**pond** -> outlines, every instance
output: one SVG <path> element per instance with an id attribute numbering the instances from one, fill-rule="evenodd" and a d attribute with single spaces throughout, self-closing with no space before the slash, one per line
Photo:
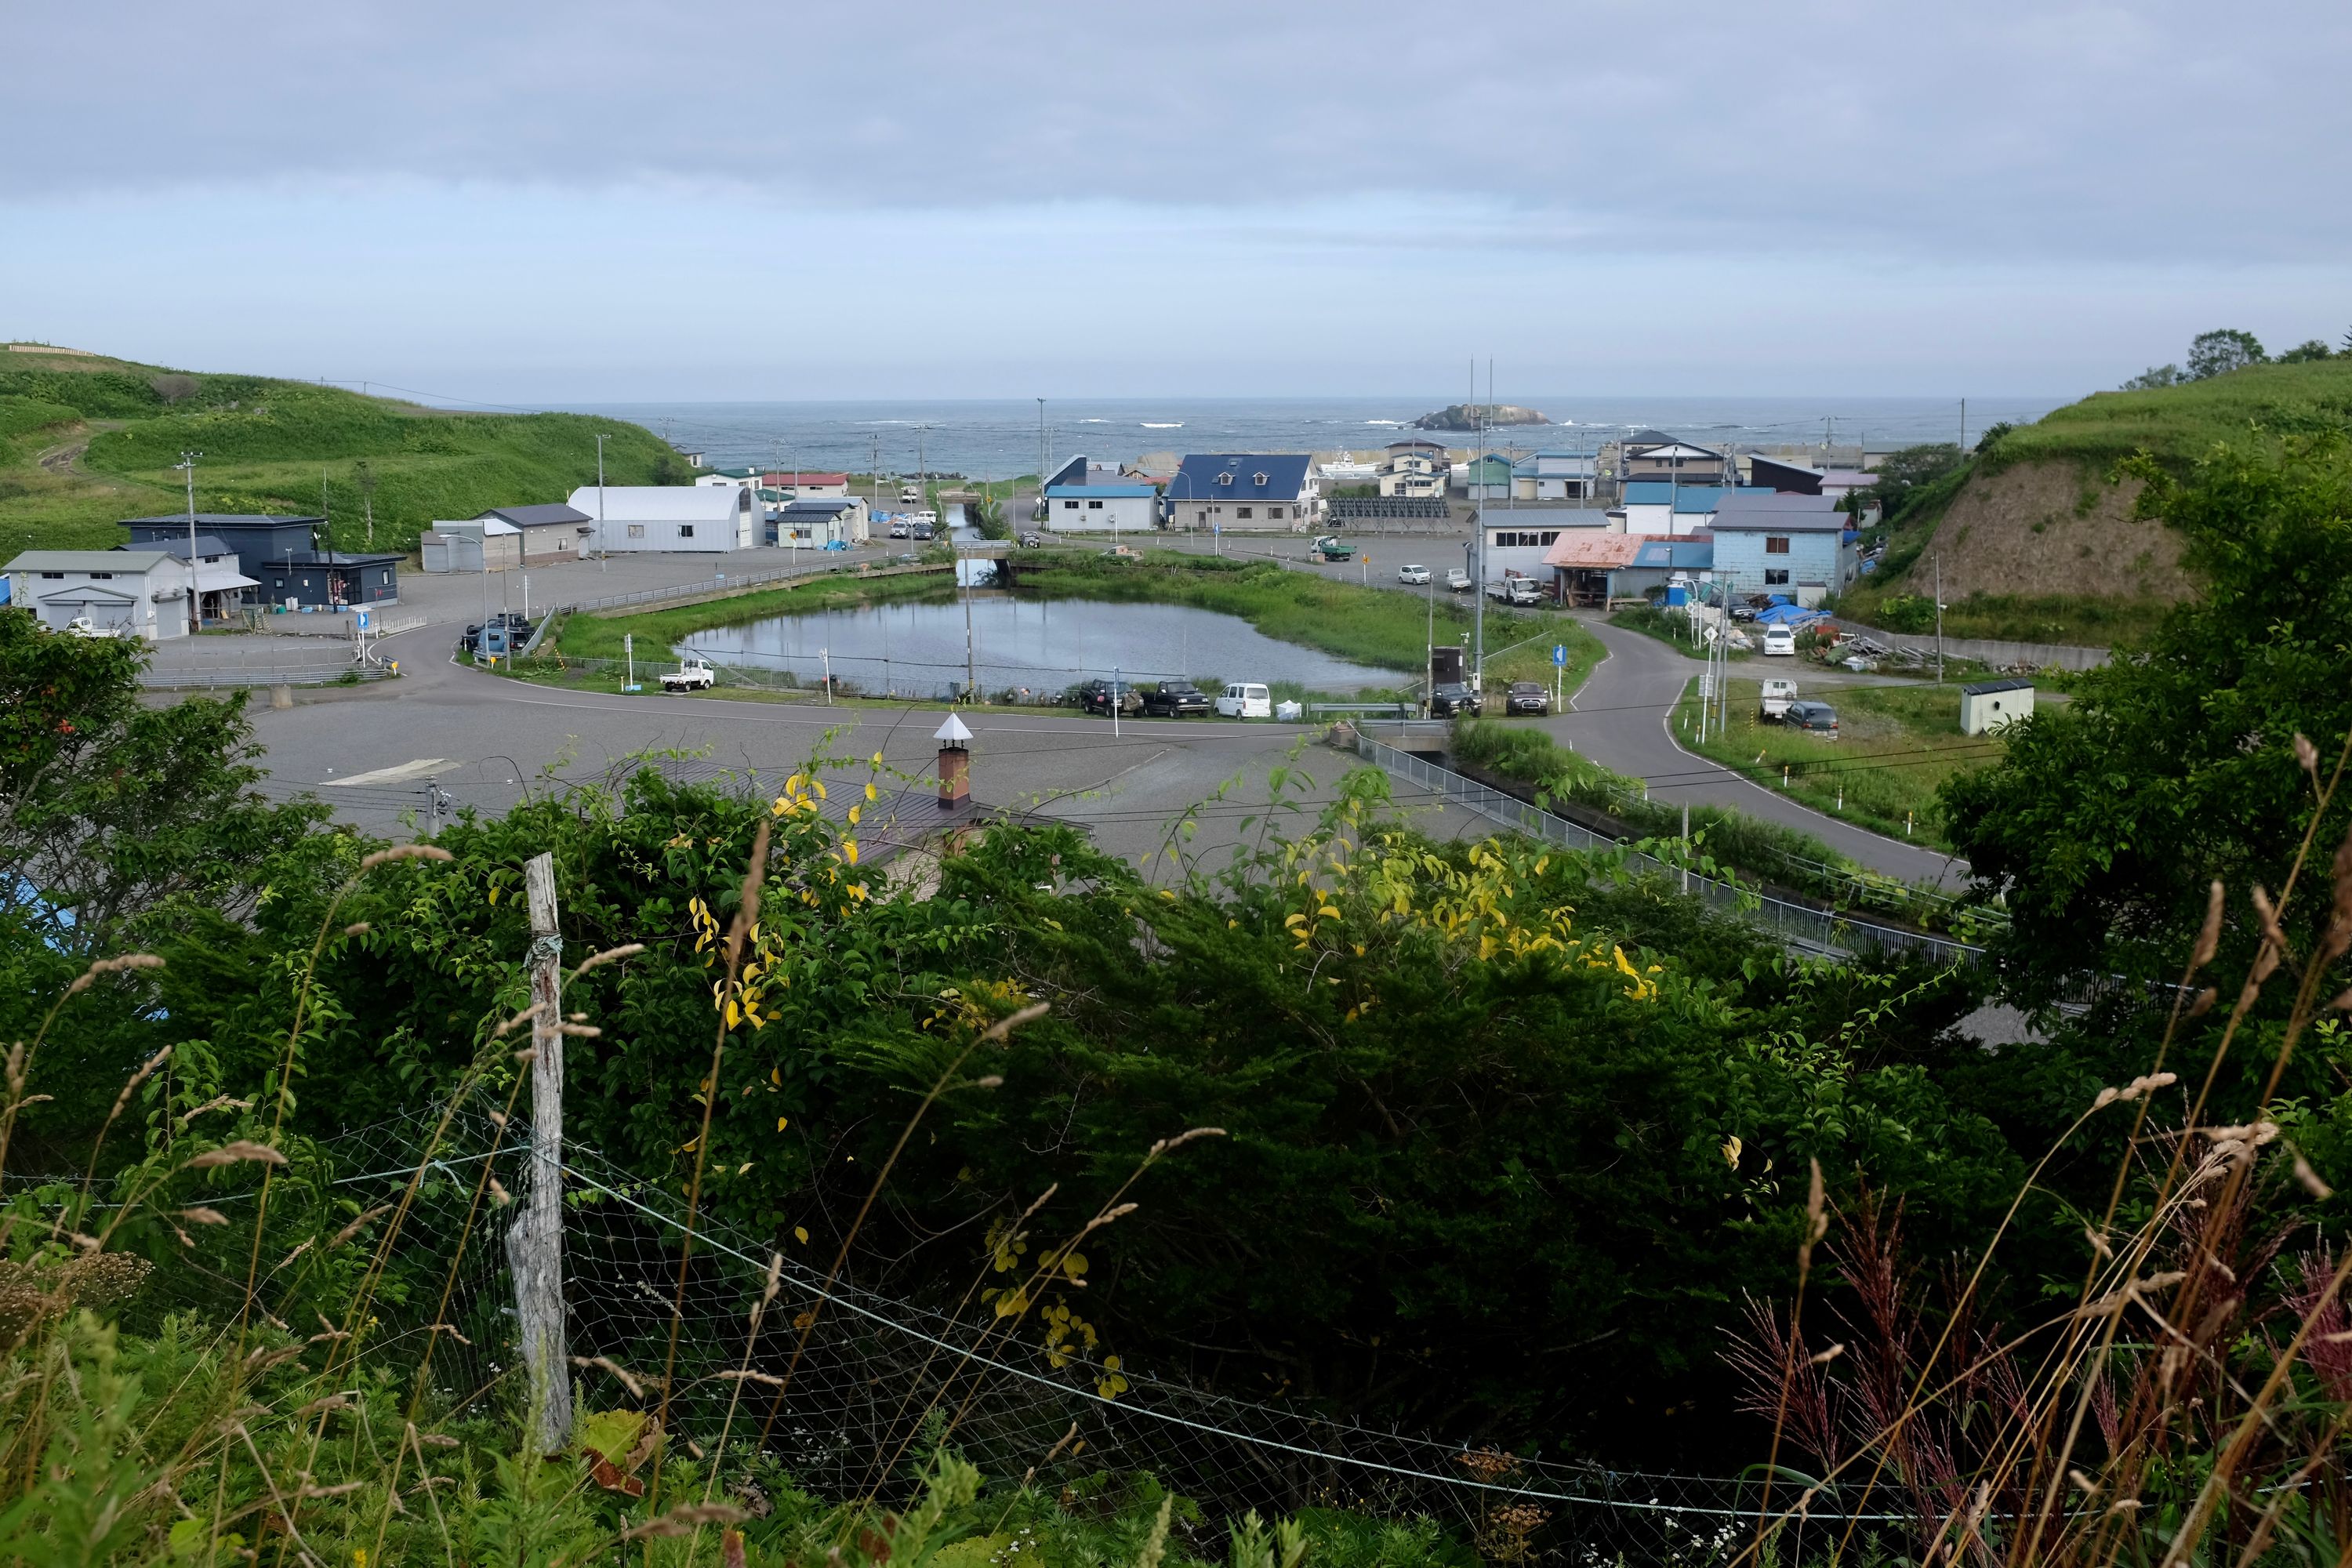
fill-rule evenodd
<path id="1" fill-rule="evenodd" d="M 982 592 L 969 600 L 971 671 L 982 690 L 1057 692 L 1087 679 L 1118 674 L 1133 683 L 1174 679 L 1297 682 L 1314 690 L 1348 691 L 1402 683 L 1399 675 L 1266 637 L 1238 617 L 1186 606 L 1063 599 L 1031 599 Z M 797 684 L 816 685 L 828 667 L 836 682 L 860 691 L 925 697 L 944 695 L 964 684 L 967 654 L 966 604 L 901 602 L 766 620 L 699 631 L 677 646 L 723 664 L 791 674 Z"/>

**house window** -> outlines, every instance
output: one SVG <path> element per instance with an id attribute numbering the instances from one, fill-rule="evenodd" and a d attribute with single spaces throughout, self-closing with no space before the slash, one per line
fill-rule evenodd
<path id="1" fill-rule="evenodd" d="M 1286 510 L 1278 505 L 1268 509 L 1269 517 L 1276 520 L 1283 520 L 1286 516 Z"/>
<path id="2" fill-rule="evenodd" d="M 1235 514 L 1238 520 L 1247 520 L 1253 518 L 1253 509 L 1249 507 L 1237 507 Z"/>
<path id="3" fill-rule="evenodd" d="M 66 574 L 62 572 L 44 572 L 40 574 L 41 577 L 46 580 L 62 580 Z"/>
<path id="4" fill-rule="evenodd" d="M 645 537 L 645 526 L 641 524 L 629 524 L 626 529 L 626 537 L 634 539 L 641 539 Z"/>
<path id="5" fill-rule="evenodd" d="M 93 572 L 89 574 L 90 580 L 111 580 L 115 574 L 110 572 Z"/>
<path id="6" fill-rule="evenodd" d="M 1066 500 L 1064 505 L 1066 510 L 1078 510 L 1078 502 L 1075 500 Z"/>
<path id="7" fill-rule="evenodd" d="M 1087 510 L 1102 510 L 1104 503 L 1098 500 L 1090 500 L 1087 503 Z"/>
<path id="8" fill-rule="evenodd" d="M 1790 575 L 1790 571 L 1784 568 L 1778 569 L 1767 569 L 1764 574 L 1766 586 L 1783 586 L 1789 584 Z"/>
<path id="9" fill-rule="evenodd" d="M 1765 552 L 1769 554 L 1787 554 L 1790 552 L 1790 539 L 1786 536 L 1767 536 L 1765 542 Z"/>
<path id="10" fill-rule="evenodd" d="M 1548 547 L 1555 543 L 1559 536 L 1558 531 L 1549 531 L 1541 533 L 1538 540 L 1540 545 Z"/>
<path id="11" fill-rule="evenodd" d="M 679 531 L 679 537 L 683 539 L 694 537 L 694 524 L 680 525 Z"/>

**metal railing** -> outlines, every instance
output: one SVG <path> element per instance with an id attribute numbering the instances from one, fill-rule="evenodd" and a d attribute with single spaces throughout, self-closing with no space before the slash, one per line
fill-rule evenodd
<path id="1" fill-rule="evenodd" d="M 868 564 L 872 569 L 861 572 L 856 563 L 833 563 L 821 565 L 795 565 L 735 574 L 714 574 L 713 583 L 676 584 L 581 600 L 561 608 L 583 612 L 607 608 L 720 595 L 740 589 L 831 575 L 855 579 L 916 570 L 947 571 L 948 565 L 913 567 L 896 563 L 887 566 Z"/>
<path id="2" fill-rule="evenodd" d="M 1570 848 L 1618 855 L 1634 871 L 1676 881 L 1684 892 L 1769 931 L 1784 942 L 1822 953 L 1848 955 L 1865 950 L 1916 953 L 1940 963 L 1979 963 L 1987 957 L 1984 948 L 1947 937 L 1883 924 L 1789 900 L 1700 873 L 1687 866 L 1654 856 L 1419 757 L 1358 733 L 1355 746 L 1360 756 L 1451 804 L 1460 805 L 1528 837 Z"/>
<path id="3" fill-rule="evenodd" d="M 148 669 L 139 672 L 139 685 L 149 689 L 254 689 L 280 685 L 309 686 L 344 683 L 354 676 L 361 684 L 393 678 L 391 669 L 348 662 L 328 666 L 275 667 L 233 665 L 189 669 Z"/>

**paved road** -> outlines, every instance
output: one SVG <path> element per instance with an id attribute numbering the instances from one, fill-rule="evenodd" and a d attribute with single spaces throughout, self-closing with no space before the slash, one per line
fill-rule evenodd
<path id="1" fill-rule="evenodd" d="M 562 779 L 594 779 L 649 749 L 688 754 L 663 762 L 664 770 L 690 779 L 753 773 L 780 780 L 820 751 L 858 763 L 879 750 L 890 767 L 916 778 L 931 773 L 941 711 L 932 709 L 574 692 L 497 677 L 450 662 L 449 647 L 463 615 L 383 640 L 383 652 L 401 662 L 402 679 L 366 687 L 301 691 L 292 710 L 257 709 L 253 718 L 278 793 L 312 790 L 348 822 L 385 837 L 406 837 L 406 818 L 423 815 L 436 784 L 460 805 L 503 811 L 553 768 Z M 1198 831 L 1184 843 L 1220 864 L 1228 847 L 1258 835 L 1269 817 L 1271 770 L 1297 759 L 1294 774 L 1314 782 L 1280 796 L 1311 805 L 1332 798 L 1331 784 L 1355 760 L 1312 744 L 1318 731 L 1304 726 L 1202 720 L 1154 723 L 1037 714 L 964 710 L 974 736 L 971 772 L 974 796 L 986 807 L 1027 810 L 1088 826 L 1103 847 L 1134 859 L 1161 846 L 1171 822 L 1197 808 Z M 1489 831 L 1483 817 L 1433 807 L 1421 825 L 1438 837 Z"/>
<path id="2" fill-rule="evenodd" d="M 1937 851 L 1921 848 L 1848 825 L 1796 803 L 1681 748 L 1670 730 L 1672 709 L 1699 665 L 1653 637 L 1609 626 L 1599 616 L 1577 616 L 1603 644 L 1609 654 L 1570 703 L 1570 710 L 1543 721 L 1554 734 L 1606 767 L 1648 781 L 1653 799 L 1727 806 L 1811 834 L 1864 866 L 1907 879 L 1958 885 L 1966 877 L 1965 867 Z"/>

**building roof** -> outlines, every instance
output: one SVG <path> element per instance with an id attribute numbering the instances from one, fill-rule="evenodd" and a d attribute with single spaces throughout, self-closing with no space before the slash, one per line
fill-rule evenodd
<path id="1" fill-rule="evenodd" d="M 1871 487 L 1878 482 L 1879 475 L 1874 471 L 1864 471 L 1838 469 L 1822 471 L 1822 489 L 1843 491 Z"/>
<path id="2" fill-rule="evenodd" d="M 1963 685 L 1960 689 L 1964 695 L 1974 696 L 2017 690 L 2032 690 L 2036 683 L 2032 679 L 2022 678 L 2009 678 L 2000 679 Z"/>
<path id="3" fill-rule="evenodd" d="M 1538 478 L 1591 478 L 1596 471 L 1597 458 L 1589 455 L 1550 452 L 1538 452 L 1520 458 L 1514 466 L 1514 473 Z"/>
<path id="4" fill-rule="evenodd" d="M 194 514 L 196 524 L 216 528 L 224 526 L 238 529 L 313 527 L 326 521 L 320 516 L 198 512 Z M 185 532 L 189 517 L 184 513 L 125 519 L 120 522 L 124 527 L 143 526 L 175 527 Z"/>
<path id="5" fill-rule="evenodd" d="M 1103 483 L 1080 485 L 1060 484 L 1048 486 L 1045 493 L 1048 499 L 1058 497 L 1100 499 L 1129 499 L 1157 498 L 1160 493 L 1158 487 L 1145 483 Z"/>
<path id="6" fill-rule="evenodd" d="M 1675 445 L 1676 438 L 1654 428 L 1645 428 L 1625 437 L 1622 444 L 1629 453 L 1638 452 L 1641 448 Z"/>
<path id="7" fill-rule="evenodd" d="M 1842 531 L 1847 523 L 1844 515 L 1834 510 L 1837 497 L 1742 489 L 1726 495 L 1716 511 L 1713 526 L 1715 532 L 1767 531 Z"/>
<path id="8" fill-rule="evenodd" d="M 1710 536 L 1660 537 L 1640 536 L 1641 547 L 1631 565 L 1639 568 L 1692 571 L 1707 571 L 1713 568 L 1714 542 Z"/>
<path id="9" fill-rule="evenodd" d="M 1443 453 L 1446 450 L 1444 443 L 1423 437 L 1404 437 L 1387 444 L 1384 449 L 1391 451 L 1415 449 L 1427 449 Z"/>
<path id="10" fill-rule="evenodd" d="M 737 515 L 748 493 L 739 485 L 607 487 L 604 489 L 604 513 L 608 521 L 672 521 L 692 522 L 730 521 Z M 575 489 L 569 500 L 573 507 L 583 509 L 593 520 L 599 489 L 592 485 Z"/>
<path id="11" fill-rule="evenodd" d="M 163 538 L 134 544 L 125 544 L 113 547 L 108 553 L 117 555 L 134 551 L 159 551 L 184 562 L 189 552 L 188 542 L 184 538 Z M 233 554 L 233 551 L 215 535 L 198 534 L 195 542 L 195 553 L 200 559 L 205 556 Z"/>
<path id="12" fill-rule="evenodd" d="M 566 503 L 543 503 L 538 504 L 496 508 L 478 514 L 477 521 L 498 520 L 520 529 L 563 525 L 574 526 L 593 522 L 593 515 Z"/>
<path id="13" fill-rule="evenodd" d="M 1646 461 L 1670 461 L 1675 458 L 1720 460 L 1725 454 L 1717 450 L 1685 442 L 1669 441 L 1664 444 L 1628 452 L 1629 458 L 1637 458 Z"/>
<path id="14" fill-rule="evenodd" d="M 1728 493 L 1722 486 L 1677 484 L 1668 480 L 1634 480 L 1623 486 L 1623 501 L 1627 506 L 1644 505 L 1664 506 L 1671 500 L 1677 514 L 1705 513 L 1716 510 L 1723 497 Z"/>
<path id="15" fill-rule="evenodd" d="M 1751 466 L 1768 466 L 1819 479 L 1824 476 L 1825 470 L 1792 460 L 1773 457 L 1761 453 L 1754 453 L 1749 459 Z"/>
<path id="16" fill-rule="evenodd" d="M 1306 492 L 1310 455 L 1300 453 L 1282 454 L 1187 454 L 1170 487 L 1171 500 L 1213 501 L 1233 500 L 1295 500 Z"/>
<path id="17" fill-rule="evenodd" d="M 770 469 L 760 475 L 762 484 L 770 487 L 785 488 L 814 486 L 842 487 L 848 483 L 848 475 L 842 472 L 821 472 L 811 470 Z"/>
<path id="18" fill-rule="evenodd" d="M 403 555 L 391 553 L 326 552 L 297 552 L 288 558 L 293 567 L 332 567 L 362 566 L 397 563 L 404 559 Z"/>
<path id="19" fill-rule="evenodd" d="M 179 559 L 166 549 L 143 547 L 98 550 L 33 550 L 19 553 L 0 571 L 80 571 L 142 574 L 168 562 L 184 567 L 184 548 Z"/>
<path id="20" fill-rule="evenodd" d="M 844 512 L 856 510 L 864 502 L 856 499 L 824 498 L 794 499 L 785 503 L 779 510 L 784 514 L 836 516 Z"/>
<path id="21" fill-rule="evenodd" d="M 1599 531 L 1563 531 L 1545 555 L 1544 563 L 1549 566 L 1590 570 L 1615 570 L 1633 564 L 1644 542 L 1644 537 Z"/>

